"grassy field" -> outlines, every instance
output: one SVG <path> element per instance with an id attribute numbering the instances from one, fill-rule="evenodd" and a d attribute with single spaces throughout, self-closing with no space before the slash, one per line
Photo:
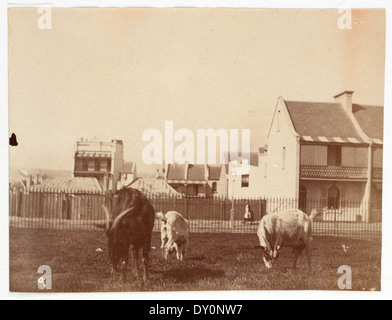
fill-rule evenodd
<path id="1" fill-rule="evenodd" d="M 305 255 L 299 258 L 298 269 L 294 270 L 289 269 L 292 261 L 291 249 L 283 249 L 277 264 L 273 270 L 266 270 L 261 260 L 261 252 L 253 247 L 258 244 L 256 235 L 242 234 L 191 234 L 189 251 L 183 264 L 175 260 L 173 255 L 167 262 L 161 260 L 159 233 L 153 233 L 150 268 L 150 279 L 144 287 L 134 276 L 133 269 L 129 268 L 129 278 L 126 284 L 119 284 L 119 275 L 110 276 L 110 267 L 107 260 L 106 240 L 102 232 L 92 231 L 47 230 L 10 228 L 10 292 L 43 292 L 37 287 L 38 267 L 42 265 L 50 265 L 53 275 L 52 292 L 162 291 L 255 290 L 338 290 L 337 282 L 340 275 L 336 272 L 341 265 L 350 265 L 353 272 L 353 290 L 381 290 L 381 242 L 332 238 L 316 238 L 313 242 L 313 269 L 308 271 Z M 342 244 L 349 245 L 350 249 L 346 255 L 342 248 Z M 102 248 L 105 252 L 97 252 L 96 248 Z"/>

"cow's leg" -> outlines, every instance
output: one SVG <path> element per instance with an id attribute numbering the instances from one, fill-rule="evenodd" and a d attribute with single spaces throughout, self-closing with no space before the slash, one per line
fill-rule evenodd
<path id="1" fill-rule="evenodd" d="M 306 255 L 307 253 L 308 265 L 309 269 L 311 269 L 311 242 L 309 239 L 308 241 L 306 241 L 305 245 Z"/>
<path id="2" fill-rule="evenodd" d="M 115 268 L 112 264 L 110 272 L 110 277 L 112 277 L 115 272 Z"/>
<path id="3" fill-rule="evenodd" d="M 169 252 L 167 248 L 165 247 L 163 250 L 162 255 L 163 253 L 163 258 L 166 260 L 168 260 L 168 256 Z"/>
<path id="4" fill-rule="evenodd" d="M 167 259 L 167 253 L 165 248 L 166 248 L 167 241 L 168 241 L 167 237 L 163 239 L 161 239 L 161 247 L 162 257 L 163 259 Z"/>
<path id="5" fill-rule="evenodd" d="M 176 254 L 177 260 L 181 260 L 181 256 L 180 247 L 177 243 L 173 243 L 173 246 L 176 252 Z"/>
<path id="6" fill-rule="evenodd" d="M 175 242 L 171 239 L 167 241 L 165 245 L 164 257 L 167 261 L 168 257 L 170 251 L 170 254 L 174 248 L 175 250 Z"/>
<path id="7" fill-rule="evenodd" d="M 168 240 L 165 246 L 167 250 L 169 250 L 173 248 L 175 243 L 176 242 L 172 239 L 171 239 L 169 240 Z"/>
<path id="8" fill-rule="evenodd" d="M 298 258 L 301 254 L 305 247 L 303 243 L 302 242 L 299 246 L 293 247 L 294 259 L 293 265 L 293 269 L 296 269 L 296 265 L 297 265 Z"/>
<path id="9" fill-rule="evenodd" d="M 181 250 L 181 261 L 183 261 L 186 251 L 186 243 L 185 241 L 182 245 Z"/>
<path id="10" fill-rule="evenodd" d="M 300 250 L 301 251 L 298 247 L 294 247 L 293 250 L 294 255 L 292 269 L 296 269 L 298 258 L 300 254 Z"/>
<path id="11" fill-rule="evenodd" d="M 127 277 L 128 261 L 128 256 L 124 258 L 121 264 L 122 273 L 121 282 L 124 283 L 127 281 Z"/>
<path id="12" fill-rule="evenodd" d="M 134 266 L 136 273 L 137 277 L 140 278 L 139 260 L 139 248 L 132 248 L 134 264 Z"/>
<path id="13" fill-rule="evenodd" d="M 275 255 L 277 255 L 277 254 L 281 248 L 283 243 L 283 238 L 280 236 L 279 235 L 275 243 L 274 250 L 274 258 L 276 258 Z"/>
<path id="14" fill-rule="evenodd" d="M 142 261 L 143 267 L 143 281 L 146 282 L 148 278 L 149 274 L 148 273 L 149 257 L 150 247 L 150 241 L 147 241 L 147 245 L 146 243 L 143 247 L 143 251 L 142 255 L 143 255 Z"/>

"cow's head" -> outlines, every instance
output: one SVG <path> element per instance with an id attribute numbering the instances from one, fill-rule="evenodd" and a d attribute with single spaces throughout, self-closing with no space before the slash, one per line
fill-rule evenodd
<path id="1" fill-rule="evenodd" d="M 270 243 L 267 239 L 266 237 L 262 237 L 261 240 L 261 244 L 263 260 L 264 264 L 267 269 L 270 269 L 275 265 L 276 261 L 279 257 L 280 245 L 275 246 L 277 247 L 272 247 Z"/>
<path id="2" fill-rule="evenodd" d="M 105 233 L 108 239 L 108 255 L 109 259 L 112 264 L 114 269 L 118 271 L 119 266 L 126 260 L 128 256 L 129 246 L 129 237 L 127 237 L 127 230 L 126 226 L 121 223 L 125 216 L 135 208 L 132 207 L 127 209 L 120 214 L 113 220 L 106 206 L 102 205 L 103 209 L 105 213 L 106 220 L 105 229 Z"/>
<path id="3" fill-rule="evenodd" d="M 167 221 L 164 214 L 160 212 L 156 214 L 158 215 L 156 216 L 160 217 L 161 221 L 161 225 L 160 223 L 161 229 L 161 240 L 163 244 L 167 243 L 168 239 L 168 226 Z"/>
<path id="4" fill-rule="evenodd" d="M 161 235 L 162 249 L 164 250 L 163 255 L 166 259 L 168 254 L 172 254 L 174 251 L 173 245 L 169 248 L 166 247 L 167 242 L 168 244 L 169 239 L 172 235 L 172 228 L 170 224 L 168 223 L 166 218 L 164 214 L 160 212 L 156 215 L 160 218 L 161 222 L 160 227 L 161 225 Z"/>
<path id="5" fill-rule="evenodd" d="M 263 246 L 263 261 L 267 269 L 270 269 L 275 265 L 276 261 L 279 257 L 279 248 L 272 250 L 273 249 L 264 248 Z"/>

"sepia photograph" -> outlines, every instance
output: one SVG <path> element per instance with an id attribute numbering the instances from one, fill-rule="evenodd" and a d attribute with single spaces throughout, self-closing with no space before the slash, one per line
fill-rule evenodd
<path id="1" fill-rule="evenodd" d="M 383 167 L 386 36 L 386 9 L 139 8 L 66 8 L 37 6 L 8 6 L 8 156 L 9 292 L 14 293 L 64 293 L 246 291 L 345 291 L 382 292 Z M 225 314 L 237 312 L 236 306 L 225 306 L 213 312 Z M 149 314 L 163 314 L 168 311 L 157 306 Z M 193 314 L 208 312 L 199 307 Z"/>

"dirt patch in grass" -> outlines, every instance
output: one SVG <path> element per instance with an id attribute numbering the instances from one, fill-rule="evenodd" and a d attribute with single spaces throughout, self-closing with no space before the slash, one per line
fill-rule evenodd
<path id="1" fill-rule="evenodd" d="M 38 267 L 46 264 L 52 268 L 52 292 L 92 292 L 175 291 L 242 290 L 339 290 L 337 285 L 340 275 L 336 272 L 341 265 L 349 265 L 353 270 L 353 290 L 381 290 L 381 242 L 334 238 L 314 238 L 312 251 L 313 265 L 311 271 L 307 267 L 305 255 L 299 258 L 298 269 L 294 270 L 289 269 L 292 263 L 291 249 L 283 249 L 275 269 L 265 270 L 261 258 L 261 251 L 253 248 L 258 244 L 256 235 L 242 234 L 191 234 L 189 248 L 183 265 L 171 256 L 167 262 L 161 259 L 159 234 L 154 232 L 150 257 L 150 280 L 143 287 L 134 274 L 133 265 L 129 266 L 129 278 L 127 284 L 119 284 L 119 275 L 110 276 L 110 267 L 107 259 L 106 240 L 102 232 L 88 231 L 45 230 L 10 228 L 10 292 L 43 292 L 37 287 Z M 350 247 L 347 253 L 343 252 L 342 243 Z M 99 247 L 104 252 L 96 252 Z"/>

